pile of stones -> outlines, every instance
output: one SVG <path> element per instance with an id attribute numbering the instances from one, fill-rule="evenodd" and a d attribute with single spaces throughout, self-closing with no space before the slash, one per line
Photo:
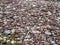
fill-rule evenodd
<path id="1" fill-rule="evenodd" d="M 0 44 L 4 44 L 8 43 L 14 45 L 17 43 L 21 44 L 22 43 L 25 45 L 60 45 L 60 2 L 56 1 L 58 2 L 49 0 L 48 1 L 42 0 L 0 0 Z"/>

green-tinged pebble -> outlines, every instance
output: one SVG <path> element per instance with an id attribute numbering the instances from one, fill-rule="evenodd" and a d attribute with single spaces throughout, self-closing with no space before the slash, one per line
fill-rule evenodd
<path id="1" fill-rule="evenodd" d="M 0 14 L 0 18 L 2 18 L 4 16 Z"/>

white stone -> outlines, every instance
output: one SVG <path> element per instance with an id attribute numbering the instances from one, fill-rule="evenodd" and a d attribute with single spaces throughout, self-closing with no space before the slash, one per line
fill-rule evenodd
<path id="1" fill-rule="evenodd" d="M 29 30 L 30 27 L 29 26 L 25 27 Z"/>
<path id="2" fill-rule="evenodd" d="M 48 31 L 45 31 L 45 34 L 50 35 L 52 34 Z"/>
<path id="3" fill-rule="evenodd" d="M 12 34 L 15 32 L 15 29 L 13 29 L 11 30 Z"/>
<path id="4" fill-rule="evenodd" d="M 47 11 L 48 15 L 52 15 L 52 14 L 49 10 L 48 13 Z"/>
<path id="5" fill-rule="evenodd" d="M 7 42 L 10 42 L 10 40 L 7 40 Z"/>
<path id="6" fill-rule="evenodd" d="M 29 39 L 24 39 L 24 41 L 29 41 Z"/>
<path id="7" fill-rule="evenodd" d="M 13 8 L 13 10 L 16 10 L 16 8 Z"/>
<path id="8" fill-rule="evenodd" d="M 18 41 L 20 38 L 17 38 Z"/>
<path id="9" fill-rule="evenodd" d="M 52 27 L 49 25 L 45 25 L 50 28 Z"/>
<path id="10" fill-rule="evenodd" d="M 1 30 L 3 28 L 1 27 L 0 27 Z"/>
<path id="11" fill-rule="evenodd" d="M 37 6 L 33 4 L 32 6 L 35 7 Z"/>
<path id="12" fill-rule="evenodd" d="M 54 42 L 56 41 L 51 41 L 52 44 L 56 43 Z"/>
<path id="13" fill-rule="evenodd" d="M 28 35 L 24 38 L 30 38 L 30 35 Z"/>
<path id="14" fill-rule="evenodd" d="M 18 16 L 14 16 L 13 18 L 18 18 Z"/>
<path id="15" fill-rule="evenodd" d="M 11 43 L 12 44 L 13 44 L 17 41 L 12 40 Z"/>
<path id="16" fill-rule="evenodd" d="M 39 29 L 41 27 L 37 26 L 36 28 Z"/>
<path id="17" fill-rule="evenodd" d="M 7 21 L 4 21 L 4 24 L 7 24 Z"/>
<path id="18" fill-rule="evenodd" d="M 41 33 L 38 31 L 32 31 L 32 33 Z"/>
<path id="19" fill-rule="evenodd" d="M 7 14 L 12 12 L 8 11 L 5 11 L 6 12 L 3 12 Z"/>
<path id="20" fill-rule="evenodd" d="M 25 0 L 28 1 L 34 1 L 32 0 Z"/>

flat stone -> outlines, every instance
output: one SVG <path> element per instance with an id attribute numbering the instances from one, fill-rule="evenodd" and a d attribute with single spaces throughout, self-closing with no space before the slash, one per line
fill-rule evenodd
<path id="1" fill-rule="evenodd" d="M 45 31 L 45 34 L 50 35 L 52 34 L 48 31 Z"/>
<path id="2" fill-rule="evenodd" d="M 7 35 L 11 33 L 11 31 L 9 30 L 5 30 L 4 33 L 5 34 Z"/>
<path id="3" fill-rule="evenodd" d="M 30 38 L 30 35 L 28 35 L 24 38 Z"/>
<path id="4" fill-rule="evenodd" d="M 51 44 L 55 44 L 55 41 L 51 41 Z"/>
<path id="5" fill-rule="evenodd" d="M 59 45 L 57 44 L 52 44 L 55 45 Z"/>

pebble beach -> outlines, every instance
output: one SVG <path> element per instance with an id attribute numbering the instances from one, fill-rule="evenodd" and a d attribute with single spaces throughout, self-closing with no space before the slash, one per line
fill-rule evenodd
<path id="1" fill-rule="evenodd" d="M 60 45 L 60 1 L 58 0 L 0 0 L 0 45 Z"/>

